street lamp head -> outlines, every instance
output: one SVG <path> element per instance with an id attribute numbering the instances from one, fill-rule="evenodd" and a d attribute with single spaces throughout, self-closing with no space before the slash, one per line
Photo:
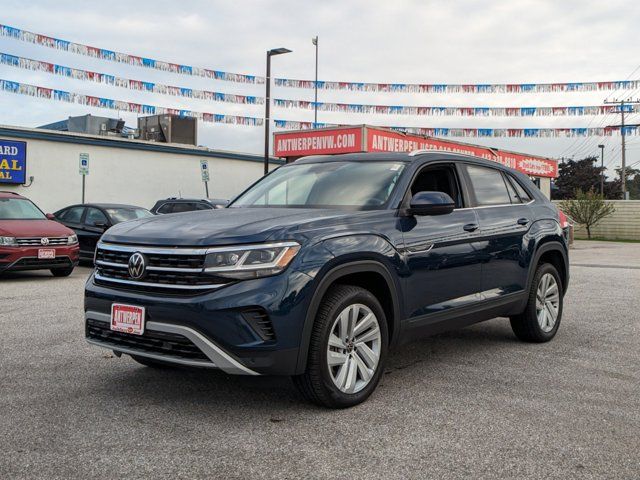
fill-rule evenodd
<path id="1" fill-rule="evenodd" d="M 276 49 L 272 49 L 267 52 L 269 56 L 279 55 L 288 53 L 292 52 L 292 51 L 286 48 L 274 48 Z"/>
<path id="2" fill-rule="evenodd" d="M 605 145 L 601 144 L 597 146 L 602 149 L 603 148 L 605 148 Z"/>

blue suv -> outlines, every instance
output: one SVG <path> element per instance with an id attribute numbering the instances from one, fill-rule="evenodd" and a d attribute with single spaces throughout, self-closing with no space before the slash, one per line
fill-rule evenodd
<path id="1" fill-rule="evenodd" d="M 490 161 L 448 153 L 418 151 L 408 154 L 356 154 L 308 157 L 282 167 L 262 178 L 223 209 L 139 219 L 115 225 L 105 233 L 96 249 L 95 270 L 87 282 L 85 296 L 85 334 L 89 342 L 153 367 L 186 366 L 216 368 L 235 375 L 290 375 L 307 399 L 330 408 L 348 407 L 364 401 L 377 387 L 390 349 L 418 337 L 457 328 L 496 317 L 508 317 L 516 337 L 527 342 L 551 341 L 558 329 L 569 278 L 568 248 L 559 213 L 525 175 Z"/>

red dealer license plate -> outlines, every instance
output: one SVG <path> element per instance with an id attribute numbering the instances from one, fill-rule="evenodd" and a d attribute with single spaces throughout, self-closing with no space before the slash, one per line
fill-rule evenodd
<path id="1" fill-rule="evenodd" d="M 144 331 L 145 312 L 145 308 L 136 306 L 120 304 L 112 304 L 111 313 L 111 330 L 121 332 L 137 335 L 142 335 Z"/>
<path id="2" fill-rule="evenodd" d="M 55 259 L 55 249 L 39 249 L 38 252 L 38 259 Z"/>

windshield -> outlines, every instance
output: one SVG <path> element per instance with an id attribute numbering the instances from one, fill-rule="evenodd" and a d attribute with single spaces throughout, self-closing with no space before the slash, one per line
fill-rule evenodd
<path id="1" fill-rule="evenodd" d="M 0 220 L 9 220 L 13 219 L 20 220 L 40 220 L 46 218 L 42 211 L 29 200 L 22 198 L 0 198 Z"/>
<path id="2" fill-rule="evenodd" d="M 235 200 L 230 207 L 348 207 L 360 209 L 374 209 L 383 206 L 389 198 L 404 168 L 404 164 L 400 162 L 333 162 L 293 165 L 280 168 L 264 178 Z"/>
<path id="3" fill-rule="evenodd" d="M 151 212 L 145 209 L 141 208 L 107 208 L 106 210 L 113 223 L 118 223 L 126 221 L 131 220 L 153 216 Z"/>

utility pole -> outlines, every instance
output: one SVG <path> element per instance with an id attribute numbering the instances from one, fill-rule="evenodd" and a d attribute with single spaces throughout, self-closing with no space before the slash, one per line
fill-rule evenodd
<path id="1" fill-rule="evenodd" d="M 270 108 L 271 100 L 270 96 L 271 78 L 271 57 L 277 55 L 285 54 L 291 52 L 291 50 L 284 48 L 277 48 L 266 51 L 266 75 L 265 82 L 266 86 L 265 97 L 265 109 L 264 130 L 265 134 L 264 147 L 264 176 L 269 172 L 269 157 L 270 127 Z"/>
<path id="2" fill-rule="evenodd" d="M 605 101 L 604 104 L 614 104 L 619 105 L 619 110 L 612 113 L 621 113 L 621 119 L 620 129 L 621 135 L 621 171 L 622 193 L 622 199 L 627 200 L 626 189 L 626 153 L 625 130 L 625 113 L 632 113 L 633 105 L 640 105 L 640 100 L 634 100 L 629 99 L 627 100 L 621 100 Z"/>
<path id="3" fill-rule="evenodd" d="M 317 120 L 318 108 L 318 42 L 318 35 L 312 38 L 312 42 L 315 47 L 315 79 L 314 88 L 315 92 L 314 113 L 314 128 L 317 127 L 317 123 L 318 119 Z"/>
<path id="4" fill-rule="evenodd" d="M 601 144 L 597 146 L 600 148 L 601 152 L 601 173 L 600 192 L 601 195 L 604 199 L 604 151 L 605 145 Z"/>

